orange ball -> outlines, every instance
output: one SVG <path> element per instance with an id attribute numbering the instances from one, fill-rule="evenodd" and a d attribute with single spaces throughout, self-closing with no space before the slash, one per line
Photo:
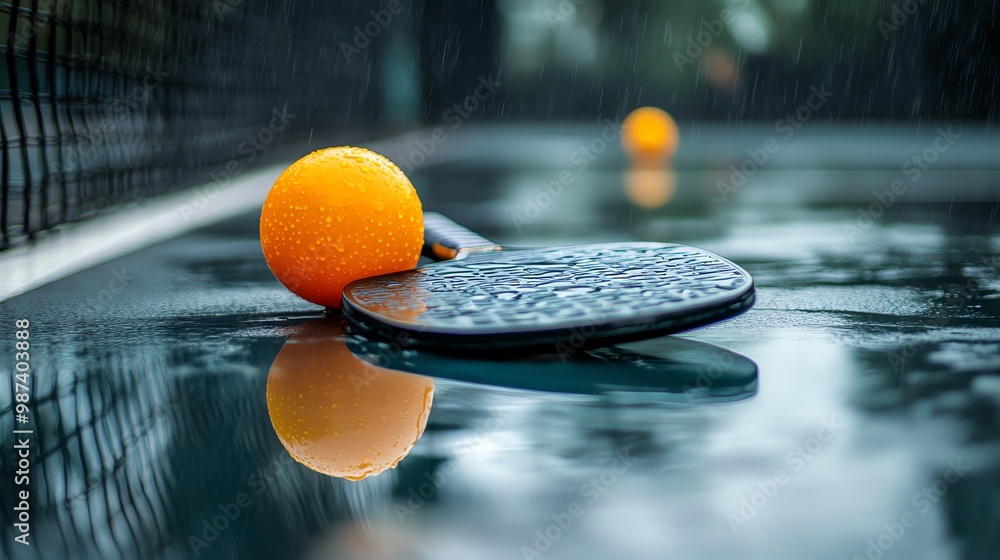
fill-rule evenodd
<path id="1" fill-rule="evenodd" d="M 423 219 L 421 203 L 413 186 L 403 172 L 386 157 L 363 148 L 344 146 L 316 151 L 293 163 L 278 178 L 266 198 L 260 220 L 260 240 L 267 264 L 278 280 L 292 292 L 306 300 L 330 308 L 339 308 L 344 285 L 357 279 L 410 269 L 417 265 L 423 242 Z"/>
<path id="2" fill-rule="evenodd" d="M 327 320 L 318 320 L 305 325 L 300 333 L 292 336 L 280 350 L 269 372 L 266 388 L 266 400 L 271 423 L 281 443 L 296 461 L 317 472 L 351 480 L 360 480 L 394 467 L 407 455 L 424 432 L 433 401 L 434 382 L 431 378 L 382 368 L 363 361 L 348 349 L 343 326 Z"/>
<path id="3" fill-rule="evenodd" d="M 643 107 L 635 110 L 627 116 L 623 123 L 623 147 L 626 153 L 634 160 L 641 163 L 667 162 L 677 151 L 680 140 L 679 131 L 675 121 L 666 111 L 653 107 Z"/>

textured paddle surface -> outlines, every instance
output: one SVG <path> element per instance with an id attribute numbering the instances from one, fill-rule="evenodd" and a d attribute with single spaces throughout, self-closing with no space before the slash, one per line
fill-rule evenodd
<path id="1" fill-rule="evenodd" d="M 682 313 L 737 297 L 752 283 L 749 275 L 737 266 L 707 251 L 687 246 L 650 243 L 609 243 L 478 254 L 462 260 L 437 263 L 415 270 L 358 281 L 348 286 L 344 295 L 359 311 L 382 320 L 426 329 L 474 333 L 548 330 L 587 324 L 627 324 L 643 318 Z"/>

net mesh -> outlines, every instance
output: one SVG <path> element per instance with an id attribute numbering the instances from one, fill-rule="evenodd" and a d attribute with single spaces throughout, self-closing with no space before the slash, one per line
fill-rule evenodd
<path id="1" fill-rule="evenodd" d="M 355 121 L 364 122 L 374 104 L 367 97 L 370 48 L 347 60 L 337 47 L 357 25 L 365 25 L 365 2 L 343 7 L 317 2 L 221 0 L 206 1 L 126 0 L 26 0 L 0 3 L 0 30 L 6 37 L 0 49 L 4 69 L 0 74 L 0 124 L 2 200 L 0 211 L 0 249 L 10 247 L 58 225 L 88 218 L 112 207 L 207 181 L 225 182 L 231 176 L 281 155 L 282 150 L 318 135 L 333 134 Z"/>
<path id="2" fill-rule="evenodd" d="M 85 366 L 70 353 L 60 354 L 59 369 L 31 376 L 30 424 L 15 424 L 14 404 L 0 407 L 0 427 L 6 435 L 17 429 L 31 429 L 30 442 L 30 547 L 15 543 L 18 501 L 13 484 L 0 488 L 1 557 L 21 560 L 64 559 L 283 558 L 299 557 L 301 547 L 323 529 L 340 522 L 351 503 L 343 481 L 298 468 L 271 432 L 263 398 L 266 376 L 250 377 L 237 366 L 216 366 L 214 371 L 181 381 L 171 373 L 177 366 L 154 345 L 145 345 L 126 354 L 108 350 L 96 351 Z M 233 503 L 242 492 L 252 503 L 241 509 L 232 529 L 206 529 L 222 512 L 218 506 Z M 15 454 L 0 454 L 0 471 L 13 474 L 18 469 Z M 0 385 L 0 402 L 12 402 L 9 385 Z M 387 492 L 385 478 L 365 486 Z M 185 355 L 185 359 L 198 364 L 202 354 Z M 259 523 L 269 531 L 245 530 Z"/>

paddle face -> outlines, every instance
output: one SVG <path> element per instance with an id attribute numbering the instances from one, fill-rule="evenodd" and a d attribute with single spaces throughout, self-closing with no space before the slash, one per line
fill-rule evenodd
<path id="1" fill-rule="evenodd" d="M 344 289 L 343 310 L 352 327 L 367 335 L 397 340 L 403 335 L 412 347 L 456 351 L 521 350 L 572 350 L 681 331 L 732 317 L 748 309 L 753 303 L 753 284 L 750 275 L 734 264 L 707 251 L 683 245 L 648 243 L 606 243 L 474 254 L 463 259 L 431 264 L 422 268 L 355 281 Z"/>

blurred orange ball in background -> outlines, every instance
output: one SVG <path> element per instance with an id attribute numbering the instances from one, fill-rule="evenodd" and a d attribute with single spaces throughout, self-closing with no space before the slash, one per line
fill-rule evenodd
<path id="1" fill-rule="evenodd" d="M 636 163 L 649 164 L 659 164 L 668 162 L 675 154 L 679 146 L 680 138 L 678 128 L 674 120 L 666 111 L 653 107 L 643 107 L 635 110 L 627 116 L 623 123 L 622 129 L 623 147 L 627 155 Z"/>
<path id="2" fill-rule="evenodd" d="M 423 217 L 421 203 L 412 184 L 398 167 L 382 155 L 358 147 L 333 147 L 313 152 L 292 164 L 278 178 L 266 198 L 260 220 L 260 240 L 267 264 L 279 281 L 295 294 L 311 302 L 330 308 L 339 308 L 344 285 L 356 279 L 410 269 L 417 265 L 423 242 Z"/>

